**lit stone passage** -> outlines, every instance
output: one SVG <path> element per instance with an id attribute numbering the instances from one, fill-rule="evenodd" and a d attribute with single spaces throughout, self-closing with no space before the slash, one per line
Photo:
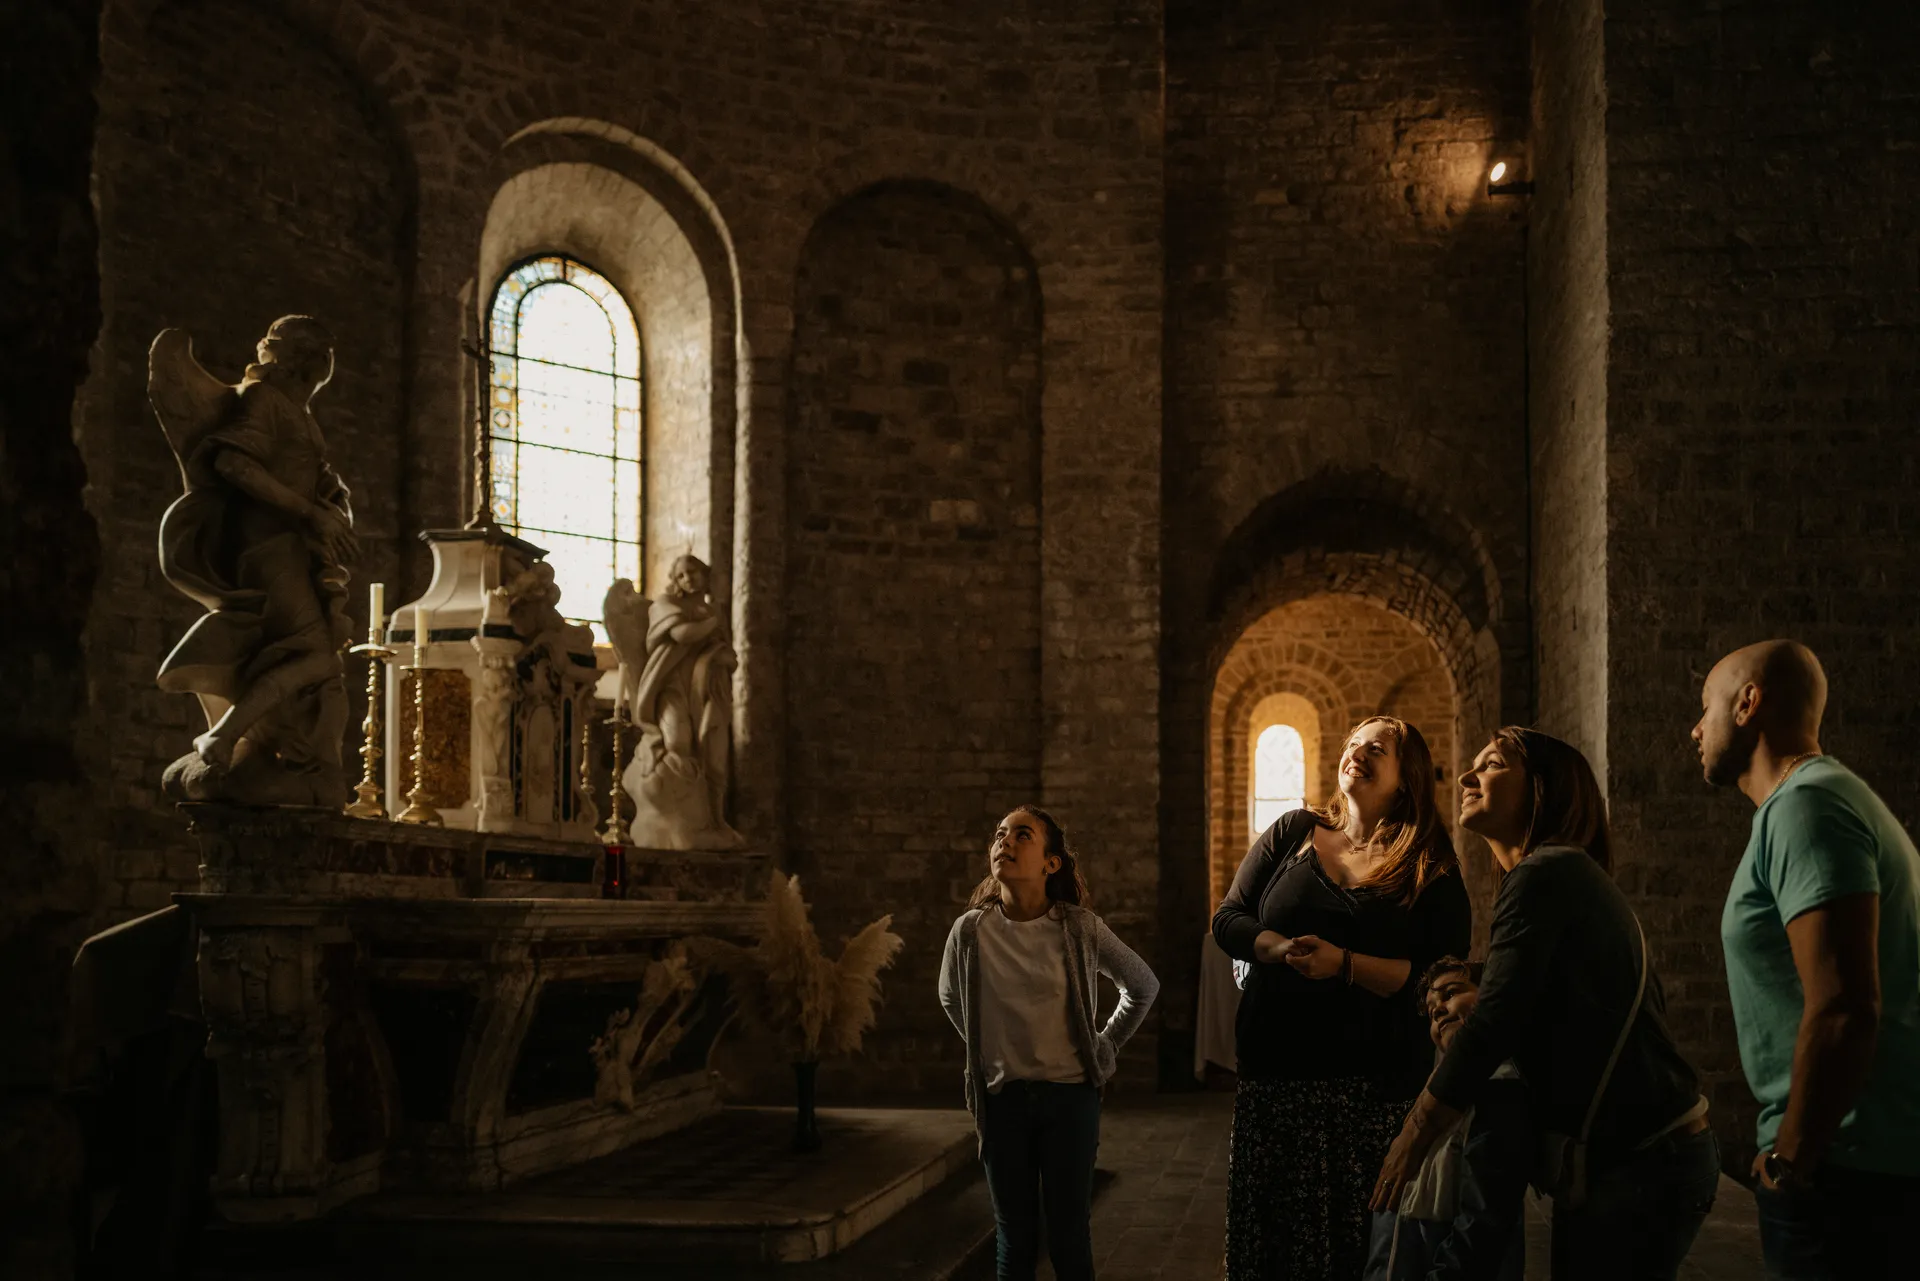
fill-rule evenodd
<path id="1" fill-rule="evenodd" d="M 1453 824 L 1458 712 L 1452 679 L 1438 650 L 1424 632 L 1403 616 L 1360 596 L 1313 596 L 1274 610 L 1253 623 L 1234 645 L 1215 677 L 1210 716 L 1209 796 L 1212 843 L 1210 886 L 1216 902 L 1257 832 L 1253 819 L 1262 799 L 1258 791 L 1258 749 L 1263 732 L 1280 725 L 1314 740 L 1302 746 L 1302 800 L 1323 805 L 1333 794 L 1341 748 L 1351 725 L 1371 714 L 1395 715 L 1417 726 L 1427 741 L 1436 765 L 1435 799 L 1451 828 Z"/>

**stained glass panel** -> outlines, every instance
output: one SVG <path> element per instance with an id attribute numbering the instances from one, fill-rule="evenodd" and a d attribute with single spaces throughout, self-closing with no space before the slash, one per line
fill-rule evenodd
<path id="1" fill-rule="evenodd" d="M 571 258 L 549 254 L 518 265 L 497 287 L 489 319 L 493 369 L 489 411 L 493 515 L 504 528 L 546 548 L 562 593 L 561 609 L 569 618 L 594 625 L 597 639 L 606 640 L 600 616 L 602 598 L 615 577 L 639 578 L 642 534 L 640 338 L 630 309 L 607 278 Z"/>

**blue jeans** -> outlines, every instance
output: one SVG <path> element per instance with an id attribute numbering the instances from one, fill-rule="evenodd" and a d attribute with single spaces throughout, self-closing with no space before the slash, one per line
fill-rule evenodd
<path id="1" fill-rule="evenodd" d="M 1605 1166 L 1589 1168 L 1587 1202 L 1576 1210 L 1555 1203 L 1552 1230 L 1552 1276 L 1555 1281 L 1673 1281 L 1714 1201 L 1720 1175 L 1719 1150 L 1710 1129 L 1688 1136 L 1672 1136 Z"/>
<path id="2" fill-rule="evenodd" d="M 995 1215 L 997 1281 L 1028 1281 L 1036 1275 L 1043 1209 L 1048 1252 L 1058 1281 L 1093 1281 L 1090 1221 L 1094 1165 L 1099 1139 L 1100 1101 L 1096 1088 L 1089 1084 L 1016 1080 L 1006 1082 L 998 1093 L 983 1093 L 982 1158 Z"/>
<path id="3" fill-rule="evenodd" d="M 1912 1239 L 1916 1223 L 1920 1221 L 1920 1176 L 1902 1176 L 1831 1167 L 1815 1172 L 1807 1186 L 1787 1193 L 1755 1187 L 1763 1256 L 1772 1281 L 1876 1281 L 1913 1277 L 1916 1267 Z"/>

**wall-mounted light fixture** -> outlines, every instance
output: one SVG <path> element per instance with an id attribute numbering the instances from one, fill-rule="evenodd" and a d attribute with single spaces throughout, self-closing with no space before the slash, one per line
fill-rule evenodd
<path id="1" fill-rule="evenodd" d="M 1487 189 L 1488 195 L 1494 197 L 1528 195 L 1533 193 L 1534 185 L 1531 181 L 1509 180 L 1510 167 L 1506 161 L 1499 161 L 1494 164 L 1488 174 Z"/>

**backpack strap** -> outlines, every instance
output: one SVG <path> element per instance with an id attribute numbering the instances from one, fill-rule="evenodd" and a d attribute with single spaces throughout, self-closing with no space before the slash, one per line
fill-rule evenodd
<path id="1" fill-rule="evenodd" d="M 1586 1144 L 1600 1104 L 1620 1056 L 1635 1024 L 1644 999 L 1648 969 L 1648 951 L 1643 928 L 1635 913 L 1634 918 L 1639 941 L 1639 976 L 1635 995 L 1625 1021 L 1606 1064 L 1584 1119 L 1578 1140 L 1581 1145 Z"/>

